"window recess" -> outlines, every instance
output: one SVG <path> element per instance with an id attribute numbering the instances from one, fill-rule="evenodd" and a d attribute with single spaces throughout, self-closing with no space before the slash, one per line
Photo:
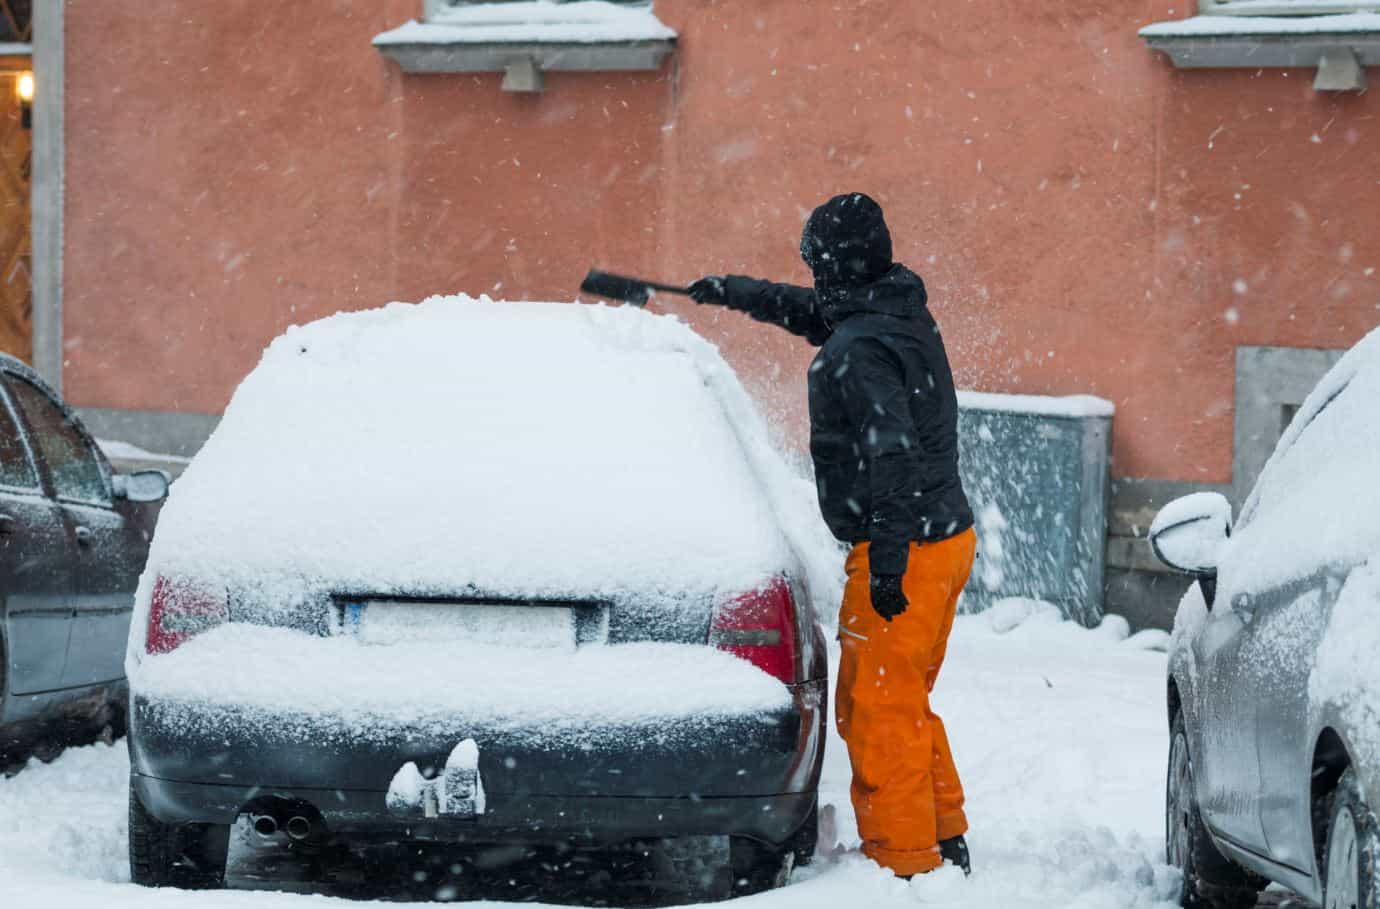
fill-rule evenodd
<path id="1" fill-rule="evenodd" d="M 1166 53 L 1178 68 L 1315 68 L 1314 88 L 1319 91 L 1365 91 L 1367 84 L 1366 67 L 1380 65 L 1380 2 L 1339 2 L 1335 0 L 1200 0 L 1198 15 L 1186 19 L 1156 23 L 1141 30 L 1140 35 L 1152 49 Z"/>
<path id="2" fill-rule="evenodd" d="M 455 73 L 504 72 L 504 91 L 541 92 L 545 71 L 657 71 L 675 46 L 677 34 L 657 18 L 650 3 L 627 0 L 576 0 L 567 3 L 548 0 L 490 0 L 481 3 L 464 0 L 424 0 L 422 17 L 374 37 L 373 45 L 408 73 Z"/>

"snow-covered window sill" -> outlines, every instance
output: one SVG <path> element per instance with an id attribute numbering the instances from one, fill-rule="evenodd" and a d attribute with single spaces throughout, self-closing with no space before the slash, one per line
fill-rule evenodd
<path id="1" fill-rule="evenodd" d="M 1318 68 L 1315 86 L 1318 90 L 1365 90 L 1366 84 L 1364 67 L 1380 65 L 1380 12 L 1358 12 L 1349 14 L 1294 16 L 1199 15 L 1185 20 L 1156 23 L 1141 30 L 1140 35 L 1151 48 L 1166 53 L 1178 68 L 1268 68 L 1291 67 Z"/>
<path id="2" fill-rule="evenodd" d="M 409 73 L 454 73 L 505 72 L 504 89 L 512 91 L 541 91 L 544 71 L 656 71 L 675 46 L 677 34 L 656 17 L 650 5 L 629 5 L 598 0 L 558 3 L 547 0 L 524 0 L 520 2 L 471 3 L 462 5 L 430 4 L 426 21 L 412 21 L 374 37 L 373 45 Z"/>

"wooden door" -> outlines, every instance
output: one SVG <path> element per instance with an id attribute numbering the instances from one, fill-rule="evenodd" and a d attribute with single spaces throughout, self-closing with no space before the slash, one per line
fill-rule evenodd
<path id="1" fill-rule="evenodd" d="M 31 356 L 31 241 L 30 218 L 31 131 L 23 125 L 17 85 L 21 70 L 0 73 L 0 350 L 28 361 Z"/>
<path id="2" fill-rule="evenodd" d="M 27 361 L 31 359 L 31 237 L 30 204 L 31 168 L 31 128 L 18 93 L 19 78 L 32 68 L 31 57 L 23 55 L 0 56 L 0 352 L 9 353 Z M 12 49 L 32 41 L 32 0 L 0 0 L 0 43 Z"/>

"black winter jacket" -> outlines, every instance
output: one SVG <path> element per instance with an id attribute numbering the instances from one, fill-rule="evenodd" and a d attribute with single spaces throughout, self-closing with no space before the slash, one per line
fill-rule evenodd
<path id="1" fill-rule="evenodd" d="M 921 278 L 898 264 L 877 281 L 862 286 L 832 290 L 823 302 L 815 290 L 734 276 L 725 279 L 725 304 L 758 320 L 778 325 L 821 347 L 810 368 L 808 381 L 812 452 L 821 512 L 834 535 L 845 542 L 870 541 L 871 572 L 892 576 L 906 571 L 910 542 L 934 542 L 970 529 L 974 520 L 958 473 L 957 402 L 952 374 L 938 326 L 926 307 L 927 295 Z"/>

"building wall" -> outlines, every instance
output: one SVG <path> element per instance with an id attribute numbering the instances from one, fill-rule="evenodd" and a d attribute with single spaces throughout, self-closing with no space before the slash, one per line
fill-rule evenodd
<path id="1" fill-rule="evenodd" d="M 1235 352 L 1240 345 L 1345 348 L 1379 321 L 1380 205 L 1375 205 L 1380 96 L 1315 94 L 1310 71 L 1176 71 L 1135 35 L 1140 25 L 1186 13 L 1168 0 L 1036 5 L 1022 0 L 754 0 L 657 0 L 658 15 L 681 32 L 680 50 L 660 74 L 549 74 L 542 96 L 504 95 L 497 76 L 404 76 L 368 44 L 373 35 L 419 14 L 422 0 L 303 0 L 292 2 L 165 0 L 153 16 L 136 4 L 67 0 L 66 391 L 77 405 L 105 410 L 218 412 L 266 342 L 288 325 L 340 311 L 458 290 L 513 298 L 568 299 L 590 264 L 683 281 L 708 272 L 745 272 L 804 282 L 797 235 L 810 208 L 835 191 L 867 190 L 886 206 L 900 257 L 925 275 L 962 384 L 982 390 L 1098 394 L 1116 402 L 1113 453 L 1117 478 L 1231 483 Z M 667 302 L 725 349 L 782 427 L 799 438 L 806 346 L 736 315 Z"/>

